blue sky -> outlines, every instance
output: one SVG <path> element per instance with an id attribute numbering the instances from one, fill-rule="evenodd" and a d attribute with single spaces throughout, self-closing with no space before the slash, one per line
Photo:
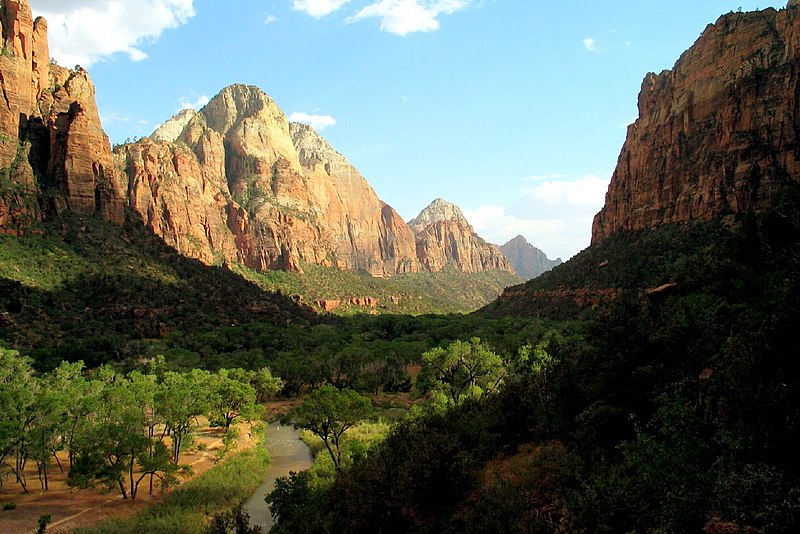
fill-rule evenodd
<path id="1" fill-rule="evenodd" d="M 629 124 L 637 117 L 637 97 L 644 74 L 670 68 L 709 24 L 728 11 L 785 6 L 785 2 L 702 0 L 514 0 L 69 0 L 30 0 L 35 15 L 44 15 L 49 21 L 51 53 L 60 64 L 87 66 L 96 86 L 103 124 L 113 143 L 150 134 L 156 126 L 184 107 L 201 105 L 231 83 L 255 84 L 269 94 L 290 117 L 315 124 L 324 136 L 360 170 L 381 197 L 408 221 L 437 196 L 458 204 L 481 236 L 500 245 L 520 233 L 551 257 L 568 258 L 589 245 L 592 217 L 600 208 Z"/>

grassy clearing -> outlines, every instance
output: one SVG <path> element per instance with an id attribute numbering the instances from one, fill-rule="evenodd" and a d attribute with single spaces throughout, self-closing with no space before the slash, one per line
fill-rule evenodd
<path id="1" fill-rule="evenodd" d="M 242 503 L 254 492 L 264 479 L 265 468 L 269 462 L 269 455 L 260 442 L 256 447 L 251 448 L 232 456 L 224 462 L 192 480 L 179 486 L 161 502 L 134 516 L 123 519 L 113 519 L 94 529 L 80 529 L 75 532 L 82 534 L 127 534 L 137 534 L 145 532 L 152 534 L 167 534 L 178 533 L 191 534 L 203 532 L 213 514 L 229 510 Z"/>

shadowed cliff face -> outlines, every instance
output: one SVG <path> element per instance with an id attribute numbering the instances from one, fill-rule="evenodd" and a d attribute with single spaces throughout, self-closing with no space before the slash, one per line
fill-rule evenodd
<path id="1" fill-rule="evenodd" d="M 800 44 L 800 9 L 796 0 L 792 0 L 785 10 L 771 9 L 750 13 L 729 13 L 708 27 L 694 45 L 682 55 L 672 70 L 646 76 L 639 97 L 639 118 L 631 125 L 606 197 L 605 208 L 594 218 L 593 243 L 620 231 L 651 228 L 667 223 L 712 218 L 748 210 L 760 211 L 768 207 L 774 194 L 800 177 L 800 149 L 798 142 L 800 111 L 798 107 Z"/>
<path id="2" fill-rule="evenodd" d="M 1 22 L 3 53 L 0 57 L 0 83 L 2 90 L 0 101 L 0 231 L 21 233 L 31 221 L 40 219 L 48 214 L 69 211 L 87 215 L 98 213 L 107 220 L 120 223 L 124 220 L 124 196 L 113 167 L 110 144 L 102 129 L 92 84 L 85 70 L 71 71 L 50 63 L 46 20 L 39 18 L 33 21 L 28 0 L 2 0 Z"/>

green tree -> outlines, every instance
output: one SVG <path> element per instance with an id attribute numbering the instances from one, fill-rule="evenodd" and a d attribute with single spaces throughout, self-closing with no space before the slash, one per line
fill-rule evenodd
<path id="1" fill-rule="evenodd" d="M 226 433 L 236 419 L 253 420 L 263 415 L 263 407 L 256 403 L 256 391 L 250 384 L 246 374 L 240 369 L 227 370 L 222 368 L 211 380 L 210 391 L 210 407 L 209 418 L 212 423 L 225 427 Z"/>
<path id="2" fill-rule="evenodd" d="M 207 412 L 209 407 L 209 391 L 211 376 L 207 371 L 195 369 L 188 373 L 165 372 L 155 400 L 157 410 L 163 418 L 165 424 L 164 433 L 171 432 L 173 449 L 172 454 L 172 461 L 175 465 L 179 464 L 180 455 L 185 439 L 189 436 L 198 416 Z"/>
<path id="3" fill-rule="evenodd" d="M 270 367 L 264 367 L 256 371 L 249 372 L 249 380 L 256 393 L 256 398 L 257 402 L 263 402 L 269 397 L 279 391 L 282 385 L 281 377 L 273 376 Z"/>
<path id="4" fill-rule="evenodd" d="M 322 439 L 336 469 L 340 468 L 342 457 L 341 438 L 346 431 L 361 422 L 370 418 L 373 413 L 372 405 L 369 399 L 350 389 L 340 390 L 331 385 L 325 385 L 304 398 L 303 404 L 290 410 L 289 419 L 295 427 L 307 429 Z"/>
<path id="5" fill-rule="evenodd" d="M 0 419 L 0 469 L 9 470 L 26 493 L 28 492 L 24 470 L 30 453 L 29 428 L 35 418 L 35 404 L 40 384 L 34 375 L 30 359 L 19 355 L 17 351 L 8 350 L 0 347 Z M 0 471 L 0 483 L 4 474 Z"/>
<path id="6" fill-rule="evenodd" d="M 422 354 L 423 369 L 421 381 L 432 380 L 434 384 L 433 389 L 445 394 L 449 401 L 457 405 L 465 398 L 471 396 L 476 397 L 496 390 L 506 373 L 501 357 L 494 353 L 478 338 L 472 338 L 469 342 L 455 341 L 446 348 L 436 347 Z"/>

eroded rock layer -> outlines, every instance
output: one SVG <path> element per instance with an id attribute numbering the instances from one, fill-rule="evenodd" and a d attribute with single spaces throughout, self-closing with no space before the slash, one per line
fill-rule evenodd
<path id="1" fill-rule="evenodd" d="M 639 118 L 631 125 L 606 197 L 605 208 L 594 218 L 593 243 L 620 231 L 657 227 L 661 224 L 703 218 L 708 219 L 748 210 L 760 210 L 768 207 L 775 194 L 800 177 L 800 109 L 798 98 L 800 91 L 800 2 L 792 0 L 784 10 L 769 9 L 750 13 L 729 13 L 708 27 L 694 45 L 682 55 L 672 70 L 646 75 L 639 97 Z"/>
<path id="2" fill-rule="evenodd" d="M 146 225 L 181 252 L 207 262 L 222 260 L 238 261 L 257 270 L 281 268 L 301 271 L 303 262 L 385 276 L 418 270 L 414 234 L 391 207 L 382 202 L 358 171 L 309 126 L 289 123 L 280 108 L 259 88 L 235 84 L 223 90 L 199 112 L 183 111 L 161 126 L 149 138 L 116 150 L 117 169 L 128 176 L 130 206 L 140 214 Z"/>

